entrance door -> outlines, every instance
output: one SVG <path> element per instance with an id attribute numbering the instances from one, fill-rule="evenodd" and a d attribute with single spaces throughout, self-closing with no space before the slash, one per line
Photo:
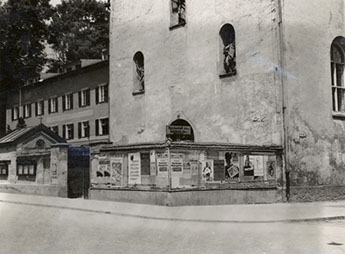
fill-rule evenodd
<path id="1" fill-rule="evenodd" d="M 88 198 L 88 191 L 90 183 L 89 170 L 90 166 L 89 161 L 90 163 L 90 153 L 89 148 L 83 146 L 79 147 L 69 147 L 68 150 L 68 198 L 77 198 L 81 197 Z"/>

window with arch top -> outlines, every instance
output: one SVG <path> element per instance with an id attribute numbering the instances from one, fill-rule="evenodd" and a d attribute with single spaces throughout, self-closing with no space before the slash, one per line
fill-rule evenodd
<path id="1" fill-rule="evenodd" d="M 337 37 L 332 42 L 330 55 L 331 61 L 331 76 L 332 90 L 332 94 L 333 112 L 341 112 L 345 113 L 345 92 L 344 79 L 345 53 L 344 55 L 345 49 L 345 37 Z"/>
<path id="2" fill-rule="evenodd" d="M 221 60 L 219 64 L 220 72 L 220 78 L 222 78 L 236 75 L 237 74 L 236 65 L 236 51 L 235 36 L 235 32 L 234 27 L 230 24 L 226 24 L 221 27 L 221 28 L 219 32 L 220 40 L 220 58 Z"/>
<path id="3" fill-rule="evenodd" d="M 142 52 L 138 51 L 139 52 L 136 52 L 133 58 L 134 66 L 134 87 L 133 94 L 137 94 L 144 93 L 145 91 L 145 79 L 144 81 L 145 75 L 144 56 Z"/>

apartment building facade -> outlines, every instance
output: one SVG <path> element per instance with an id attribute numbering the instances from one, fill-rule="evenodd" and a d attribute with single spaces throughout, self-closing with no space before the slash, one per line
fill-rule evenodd
<path id="1" fill-rule="evenodd" d="M 47 126 L 57 134 L 67 140 L 68 143 L 76 146 L 87 145 L 92 143 L 105 142 L 109 140 L 109 125 L 108 86 L 109 74 L 108 61 L 94 60 L 81 60 L 81 61 L 70 65 L 65 69 L 65 73 L 57 74 L 45 74 L 41 78 L 33 81 L 24 86 L 19 90 L 9 90 L 7 103 L 6 116 L 7 127 L 8 131 L 16 129 L 20 117 L 24 119 L 26 126 L 35 126 L 41 123 Z"/>

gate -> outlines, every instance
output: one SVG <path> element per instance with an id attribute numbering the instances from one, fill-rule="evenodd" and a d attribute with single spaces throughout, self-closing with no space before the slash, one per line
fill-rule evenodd
<path id="1" fill-rule="evenodd" d="M 89 173 L 90 163 L 90 153 L 89 148 L 83 146 L 79 147 L 69 147 L 68 150 L 68 198 L 77 198 L 81 197 L 88 198 L 88 192 L 90 184 L 90 177 Z"/>

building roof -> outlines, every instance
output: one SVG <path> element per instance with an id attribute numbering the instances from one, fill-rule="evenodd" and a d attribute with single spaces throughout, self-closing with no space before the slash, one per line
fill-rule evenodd
<path id="1" fill-rule="evenodd" d="M 22 142 L 28 138 L 39 132 L 43 132 L 50 136 L 51 137 L 58 143 L 66 143 L 66 140 L 57 135 L 57 134 L 49 129 L 49 128 L 42 124 L 39 125 L 17 129 L 0 139 L 0 147 L 2 146 L 15 145 Z"/>

